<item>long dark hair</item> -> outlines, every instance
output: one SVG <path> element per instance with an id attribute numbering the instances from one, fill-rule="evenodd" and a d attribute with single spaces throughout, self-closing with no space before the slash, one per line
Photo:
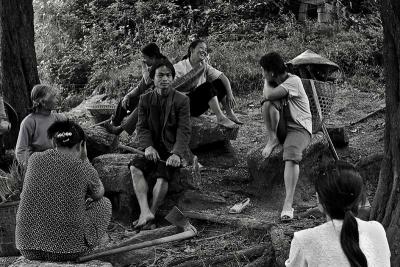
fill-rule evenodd
<path id="1" fill-rule="evenodd" d="M 53 139 L 57 147 L 66 147 L 71 148 L 82 141 L 86 141 L 86 136 L 82 128 L 76 123 L 67 119 L 66 121 L 57 121 L 52 124 L 49 128 L 47 132 L 49 139 Z"/>
<path id="2" fill-rule="evenodd" d="M 338 219 L 343 220 L 342 229 L 340 235 L 340 240 L 342 248 L 352 267 L 367 267 L 367 260 L 359 245 L 359 238 L 358 225 L 355 216 L 357 213 L 359 204 L 364 190 L 363 180 L 352 164 L 342 161 L 336 161 L 338 162 L 329 164 L 316 180 L 315 186 L 318 194 L 319 200 L 328 215 L 333 219 Z"/>
<path id="3" fill-rule="evenodd" d="M 201 43 L 203 43 L 207 44 L 205 40 L 201 39 L 195 39 L 195 40 L 191 42 L 188 48 L 187 54 L 181 59 L 183 60 L 189 58 L 190 58 L 191 54 L 191 50 L 196 48 L 197 45 Z"/>

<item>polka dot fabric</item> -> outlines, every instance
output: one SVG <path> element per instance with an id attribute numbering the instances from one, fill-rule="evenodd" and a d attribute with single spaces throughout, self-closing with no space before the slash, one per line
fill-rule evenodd
<path id="1" fill-rule="evenodd" d="M 83 252 L 95 246 L 106 231 L 111 215 L 111 205 L 109 199 L 103 198 L 88 205 L 85 204 L 85 197 L 101 189 L 102 185 L 97 172 L 90 163 L 53 149 L 43 152 L 35 153 L 30 157 L 22 191 L 20 204 L 17 214 L 16 237 L 16 244 L 18 249 L 24 251 L 42 251 L 50 253 L 71 254 Z"/>

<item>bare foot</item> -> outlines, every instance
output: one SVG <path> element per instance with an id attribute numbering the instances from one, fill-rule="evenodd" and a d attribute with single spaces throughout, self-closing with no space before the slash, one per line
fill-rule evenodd
<path id="1" fill-rule="evenodd" d="M 134 228 L 140 228 L 148 223 L 149 221 L 154 220 L 155 216 L 154 218 L 153 212 L 152 214 L 150 211 L 147 213 L 141 213 L 139 219 L 137 221 L 136 225 L 134 225 Z"/>
<path id="2" fill-rule="evenodd" d="M 227 128 L 233 128 L 237 125 L 235 123 L 226 117 L 225 116 L 223 117 L 218 119 L 217 117 L 217 124 L 219 124 Z"/>
<path id="3" fill-rule="evenodd" d="M 227 116 L 229 120 L 230 120 L 239 125 L 241 125 L 244 123 L 242 122 L 237 118 L 235 114 L 232 114 Z"/>
<path id="4" fill-rule="evenodd" d="M 268 158 L 273 151 L 275 147 L 279 145 L 279 142 L 277 138 L 272 138 L 274 139 L 269 139 L 265 147 L 262 152 L 262 156 L 265 158 Z"/>

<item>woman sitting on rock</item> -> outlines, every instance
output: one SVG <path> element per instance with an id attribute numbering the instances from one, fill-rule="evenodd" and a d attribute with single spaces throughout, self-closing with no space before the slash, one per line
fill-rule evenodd
<path id="1" fill-rule="evenodd" d="M 48 130 L 48 137 L 55 143 L 55 148 L 33 154 L 29 160 L 16 219 L 16 245 L 24 257 L 31 260 L 58 261 L 65 261 L 74 260 L 98 244 L 101 238 L 105 236 L 106 230 L 111 218 L 111 203 L 107 198 L 103 197 L 104 189 L 97 172 L 89 162 L 86 155 L 86 137 L 81 127 L 72 121 L 61 121 L 53 123 Z"/>
<path id="2" fill-rule="evenodd" d="M 57 102 L 57 91 L 48 85 L 39 84 L 34 86 L 31 92 L 31 99 L 33 104 L 32 113 L 25 117 L 21 123 L 15 151 L 17 161 L 26 167 L 29 157 L 35 152 L 44 151 L 53 147 L 52 139 L 51 141 L 47 135 L 47 131 L 50 125 L 57 121 L 66 120 L 66 116 L 63 114 L 51 112 L 55 109 Z"/>
<path id="3" fill-rule="evenodd" d="M 206 112 L 210 108 L 216 115 L 217 119 L 217 123 L 229 128 L 235 127 L 235 124 L 242 124 L 234 114 L 233 109 L 236 103 L 228 78 L 220 71 L 214 68 L 208 63 L 207 56 L 207 44 L 202 40 L 195 40 L 190 45 L 188 49 L 188 54 L 180 61 L 174 65 L 176 73 L 176 79 L 173 84 L 173 88 L 186 94 L 190 100 L 190 110 L 191 116 L 197 117 Z M 225 116 L 220 107 L 219 101 L 221 101 L 228 116 Z"/>
<path id="4" fill-rule="evenodd" d="M 291 245 L 289 258 L 285 263 L 286 266 L 307 266 L 311 267 L 316 266 L 358 266 L 362 267 L 373 266 L 378 266 L 383 267 L 390 266 L 390 252 L 385 231 L 381 224 L 375 221 L 364 221 L 355 217 L 362 197 L 363 187 L 364 189 L 362 178 L 352 165 L 348 163 L 339 161 L 335 164 L 329 165 L 326 171 L 317 177 L 315 184 L 319 209 L 326 215 L 327 222 L 319 226 L 309 229 L 295 232 Z"/>
<path id="5" fill-rule="evenodd" d="M 267 143 L 261 154 L 266 158 L 269 157 L 276 146 L 279 145 L 278 135 L 281 135 L 278 131 L 278 124 L 280 119 L 287 119 L 286 136 L 283 143 L 283 159 L 285 162 L 284 176 L 286 195 L 281 215 L 281 220 L 292 220 L 294 211 L 292 207 L 294 194 L 299 175 L 299 164 L 302 159 L 303 150 L 307 147 L 310 142 L 312 133 L 312 126 L 311 113 L 309 105 L 309 101 L 303 86 L 301 80 L 298 76 L 287 73 L 285 63 L 279 54 L 274 51 L 263 56 L 260 60 L 260 64 L 263 69 L 264 85 L 263 98 L 263 115 L 267 131 L 268 139 Z M 289 118 L 280 118 L 280 111 L 287 103 L 290 113 Z"/>

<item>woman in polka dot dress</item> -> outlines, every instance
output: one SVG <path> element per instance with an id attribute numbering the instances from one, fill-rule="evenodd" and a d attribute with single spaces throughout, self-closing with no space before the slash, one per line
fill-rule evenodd
<path id="1" fill-rule="evenodd" d="M 16 237 L 16 244 L 22 255 L 31 260 L 60 261 L 74 260 L 98 244 L 100 239 L 104 236 L 111 217 L 111 203 L 107 198 L 103 197 L 104 189 L 97 172 L 90 163 L 86 156 L 85 134 L 80 126 L 70 121 L 59 121 L 51 125 L 48 130 L 48 137 L 53 140 L 56 148 L 41 152 L 34 153 L 29 159 L 19 207 L 17 214 Z"/>

